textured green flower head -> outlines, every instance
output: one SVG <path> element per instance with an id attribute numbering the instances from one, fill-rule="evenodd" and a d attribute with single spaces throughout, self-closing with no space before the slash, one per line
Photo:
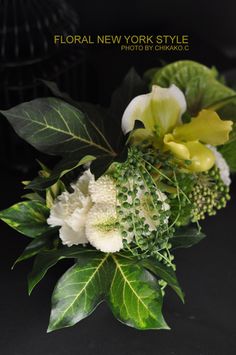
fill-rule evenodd
<path id="1" fill-rule="evenodd" d="M 205 145 L 210 144 L 214 146 L 221 145 L 228 141 L 233 122 L 221 120 L 216 112 L 209 110 L 201 110 L 198 115 L 192 119 L 190 123 L 183 123 L 181 118 L 186 109 L 186 102 L 183 93 L 175 85 L 171 85 L 170 88 L 162 88 L 153 84 L 151 93 L 135 97 L 129 104 L 124 113 L 122 120 L 122 127 L 125 134 L 133 130 L 135 121 L 139 120 L 143 122 L 145 128 L 137 130 L 133 133 L 133 142 L 137 144 L 141 141 L 147 140 L 157 147 L 163 150 L 167 150 L 173 153 L 177 159 L 181 160 L 184 167 L 193 172 L 197 172 L 206 171 L 213 167 L 215 160 L 214 154 Z M 188 160 L 188 164 L 184 163 Z"/>

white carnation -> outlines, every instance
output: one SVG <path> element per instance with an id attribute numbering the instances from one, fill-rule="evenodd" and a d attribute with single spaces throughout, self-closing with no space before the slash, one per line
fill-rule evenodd
<path id="1" fill-rule="evenodd" d="M 55 201 L 50 211 L 50 215 L 47 221 L 49 225 L 53 227 L 57 226 L 61 226 L 59 234 L 62 240 L 63 244 L 70 246 L 75 245 L 82 244 L 87 242 L 87 238 L 85 232 L 85 227 L 87 215 L 89 211 L 92 206 L 92 201 L 88 191 L 89 182 L 94 179 L 93 175 L 87 170 L 78 180 L 76 183 L 71 185 L 75 192 L 70 193 L 66 191 L 61 194 Z"/>
<path id="2" fill-rule="evenodd" d="M 71 184 L 73 191 L 72 193 L 64 192 L 56 199 L 50 211 L 50 215 L 47 221 L 51 227 L 60 226 L 59 235 L 63 243 L 69 246 L 83 244 L 89 242 L 96 248 L 105 252 L 112 252 L 122 249 L 122 239 L 120 234 L 117 229 L 113 230 L 110 224 L 111 229 L 104 232 L 103 227 L 108 223 L 116 217 L 116 186 L 113 180 L 108 176 L 103 176 L 96 181 L 93 174 L 88 169 L 75 183 Z"/>
<path id="3" fill-rule="evenodd" d="M 88 215 L 86 225 L 86 234 L 89 241 L 95 248 L 100 250 L 104 252 L 116 252 L 120 250 L 123 246 L 122 240 L 122 236 L 120 231 L 116 224 L 117 222 L 116 208 L 115 205 L 103 204 L 96 203 L 91 209 Z"/>
<path id="4" fill-rule="evenodd" d="M 214 153 L 216 161 L 215 163 L 219 170 L 221 179 L 227 187 L 228 186 L 231 184 L 230 174 L 230 170 L 228 165 L 226 161 L 222 155 L 214 146 L 208 145 L 208 148 Z"/>

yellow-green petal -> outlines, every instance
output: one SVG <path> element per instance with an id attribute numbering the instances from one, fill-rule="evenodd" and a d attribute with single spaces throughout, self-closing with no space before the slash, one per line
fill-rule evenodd
<path id="1" fill-rule="evenodd" d="M 215 111 L 207 110 L 202 110 L 197 117 L 193 118 L 191 122 L 177 127 L 174 129 L 173 134 L 176 139 L 183 141 L 191 141 L 200 140 L 201 142 L 217 146 L 217 145 L 221 145 L 228 141 L 229 137 L 229 134 L 232 129 L 233 121 L 227 121 L 221 120 L 217 113 Z"/>
<path id="2" fill-rule="evenodd" d="M 203 144 L 197 141 L 191 141 L 193 142 L 189 142 L 185 143 L 185 144 L 189 151 L 190 155 L 191 164 L 187 167 L 189 171 L 196 172 L 202 172 L 207 171 L 212 168 L 215 162 L 215 157 L 212 151 L 209 149 Z"/>
<path id="3" fill-rule="evenodd" d="M 135 119 L 142 121 L 146 129 L 155 132 L 155 135 L 163 137 L 165 133 L 171 132 L 175 126 L 181 123 L 181 115 L 186 109 L 186 102 L 183 93 L 174 84 L 169 88 L 164 88 L 154 85 L 151 93 L 145 95 L 141 95 L 134 98 L 127 107 L 122 118 L 122 128 L 125 134 L 129 132 L 134 128 Z"/>
<path id="4" fill-rule="evenodd" d="M 166 150 L 170 150 L 177 158 L 185 160 L 189 160 L 190 158 L 190 154 L 188 148 L 183 144 L 175 141 L 173 135 L 171 134 L 166 134 L 164 137 L 164 142 L 165 148 Z"/>
<path id="5" fill-rule="evenodd" d="M 203 144 L 198 141 L 194 141 L 186 142 L 185 143 L 176 141 L 175 140 L 172 134 L 167 134 L 164 138 L 164 143 L 165 149 L 169 150 L 179 159 L 183 160 L 183 165 L 189 170 L 193 172 L 201 172 L 206 171 L 212 168 L 215 162 L 215 157 L 212 151 Z M 185 166 L 185 160 L 191 160 L 191 164 Z"/>

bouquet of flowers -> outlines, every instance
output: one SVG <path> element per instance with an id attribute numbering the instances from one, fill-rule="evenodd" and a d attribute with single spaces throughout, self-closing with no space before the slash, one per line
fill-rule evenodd
<path id="1" fill-rule="evenodd" d="M 191 61 L 181 61 L 149 70 L 142 79 L 132 68 L 112 97 L 110 107 L 106 108 L 89 103 L 74 101 L 50 82 L 45 82 L 55 97 L 34 99 L 2 112 L 19 136 L 41 152 L 61 158 L 51 170 L 41 162 L 38 176 L 31 181 L 23 182 L 28 192 L 20 202 L 0 212 L 0 218 L 20 233 L 30 238 L 30 242 L 16 263 L 35 256 L 33 268 L 28 278 L 29 294 L 51 268 L 61 259 L 70 258 L 73 264 L 58 281 L 52 296 L 52 308 L 48 331 L 71 326 L 88 316 L 104 299 L 116 318 L 127 325 L 140 329 L 170 329 L 162 314 L 162 304 L 166 286 L 171 287 L 183 302 L 184 296 L 176 276 L 176 266 L 174 262 L 174 249 L 191 247 L 204 238 L 199 222 L 207 216 L 215 215 L 218 210 L 225 207 L 229 199 L 230 171 L 236 171 L 235 137 L 236 103 L 236 92 L 226 86 L 216 70 Z"/>

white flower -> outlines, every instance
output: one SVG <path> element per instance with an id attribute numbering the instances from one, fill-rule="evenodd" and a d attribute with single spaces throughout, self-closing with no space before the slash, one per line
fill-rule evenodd
<path id="1" fill-rule="evenodd" d="M 92 201 L 95 203 L 101 203 L 116 204 L 116 186 L 113 180 L 109 176 L 105 175 L 101 177 L 97 180 L 98 181 L 92 180 L 90 181 L 89 186 L 89 191 L 91 195 Z"/>
<path id="2" fill-rule="evenodd" d="M 100 250 L 104 252 L 116 252 L 120 250 L 123 246 L 122 240 L 122 236 L 120 231 L 116 224 L 117 222 L 116 207 L 113 205 L 96 203 L 91 209 L 87 217 L 86 228 L 86 234 L 89 241 L 95 248 Z"/>
<path id="3" fill-rule="evenodd" d="M 141 120 L 146 128 L 151 131 L 155 130 L 157 125 L 160 131 L 159 133 L 164 134 L 172 130 L 181 120 L 181 115 L 186 111 L 186 101 L 184 95 L 180 89 L 174 85 L 172 85 L 168 88 L 163 88 L 156 85 L 153 85 L 151 93 L 137 96 L 130 102 L 125 111 L 122 118 L 122 128 L 124 133 L 128 133 L 134 128 L 135 120 Z"/>
<path id="4" fill-rule="evenodd" d="M 66 191 L 61 194 L 55 201 L 50 211 L 50 215 L 47 221 L 49 225 L 53 227 L 57 226 L 61 226 L 59 233 L 60 237 L 62 240 L 63 244 L 70 246 L 75 245 L 82 244 L 87 242 L 87 238 L 85 232 L 85 228 L 86 220 L 88 212 L 92 206 L 92 201 L 88 191 L 89 182 L 94 180 L 93 175 L 87 170 L 78 180 L 76 183 L 71 185 L 75 192 L 70 193 Z"/>
<path id="5" fill-rule="evenodd" d="M 228 186 L 231 184 L 230 173 L 230 169 L 226 161 L 222 155 L 214 146 L 208 145 L 208 148 L 214 153 L 215 157 L 215 163 L 219 170 L 221 179 L 224 183 L 227 187 Z"/>
<path id="6" fill-rule="evenodd" d="M 52 227 L 56 226 L 60 226 L 59 235 L 63 243 L 68 246 L 82 244 L 90 242 L 96 248 L 105 252 L 114 252 L 122 249 L 122 239 L 121 235 L 113 225 L 108 223 L 116 219 L 116 186 L 113 180 L 108 176 L 103 176 L 96 181 L 90 170 L 86 170 L 83 174 L 76 182 L 70 185 L 74 190 L 72 193 L 64 192 L 55 200 L 50 212 L 50 216 L 47 221 Z"/>

